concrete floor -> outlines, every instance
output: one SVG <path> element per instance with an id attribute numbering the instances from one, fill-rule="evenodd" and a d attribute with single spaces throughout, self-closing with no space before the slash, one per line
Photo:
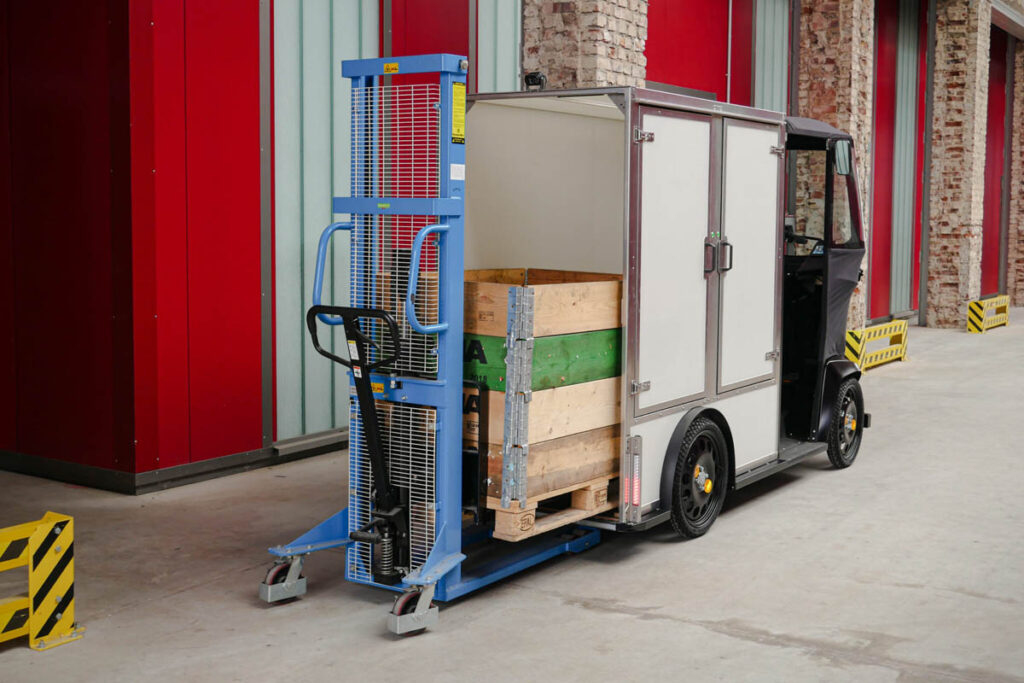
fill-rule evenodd
<path id="1" fill-rule="evenodd" d="M 344 504 L 345 458 L 335 454 L 139 497 L 128 497 L 0 472 L 0 526 L 35 519 L 49 508 L 76 516 L 77 616 L 87 628 L 85 639 L 44 653 L 31 652 L 22 640 L 0 646 L 0 681 L 78 680 L 347 680 L 630 681 L 668 675 L 675 679 L 741 681 L 1024 681 L 1024 478 L 1019 439 L 1024 403 L 1024 322 L 985 335 L 912 328 L 909 361 L 871 370 L 863 383 L 873 421 L 855 466 L 841 473 L 829 470 L 824 455 L 737 493 L 707 537 L 682 543 L 665 527 L 634 535 L 607 535 L 601 545 L 581 555 L 559 559 L 442 609 L 440 625 L 417 638 L 395 640 L 383 629 L 391 595 L 343 581 L 343 554 L 326 551 L 308 561 L 309 594 L 297 602 L 271 607 L 256 600 L 256 587 L 270 562 L 265 547 L 289 540 Z"/>

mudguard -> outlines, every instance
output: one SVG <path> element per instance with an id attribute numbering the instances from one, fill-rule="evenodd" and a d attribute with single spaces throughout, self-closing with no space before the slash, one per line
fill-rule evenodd
<path id="1" fill-rule="evenodd" d="M 717 424 L 725 437 L 730 465 L 729 480 L 730 488 L 733 484 L 734 474 L 732 464 L 734 460 L 733 442 L 730 429 L 724 415 L 712 408 L 696 407 L 686 412 L 677 425 L 667 446 L 661 472 L 660 499 L 659 508 L 665 512 L 671 509 L 672 494 L 675 469 L 675 455 L 678 454 L 688 429 L 695 419 L 702 416 L 709 418 Z"/>
<path id="2" fill-rule="evenodd" d="M 832 410 L 841 384 L 847 379 L 852 377 L 859 380 L 862 374 L 860 369 L 854 362 L 841 358 L 836 358 L 826 362 L 824 373 L 819 412 L 818 426 L 814 436 L 816 441 L 823 441 L 827 438 L 829 426 L 832 418 Z"/>

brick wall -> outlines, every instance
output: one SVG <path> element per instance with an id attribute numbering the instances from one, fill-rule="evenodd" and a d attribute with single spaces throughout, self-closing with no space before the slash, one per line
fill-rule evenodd
<path id="1" fill-rule="evenodd" d="M 961 327 L 965 321 L 966 303 L 980 294 L 989 43 L 991 30 L 991 0 L 940 0 L 937 5 L 932 148 L 927 305 L 927 325 L 942 327 Z"/>
<path id="2" fill-rule="evenodd" d="M 1015 72 L 1011 153 L 1010 210 L 1008 249 L 1007 290 L 1011 297 L 1012 304 L 1016 306 L 1024 306 L 1024 42 L 1017 42 L 1014 71 Z"/>
<path id="3" fill-rule="evenodd" d="M 848 132 L 853 136 L 857 154 L 860 203 L 866 235 L 870 235 L 867 217 L 870 197 L 873 85 L 874 0 L 806 0 L 801 3 L 798 111 L 800 115 L 819 119 Z M 856 289 L 851 301 L 848 322 L 850 328 L 861 327 L 865 319 L 865 279 Z M 866 271 L 867 259 L 862 266 Z"/>
<path id="4" fill-rule="evenodd" d="M 547 87 L 551 89 L 621 85 L 644 85 L 646 61 L 644 54 L 647 31 L 647 0 L 580 0 L 561 2 L 546 0 L 523 0 L 523 72 L 542 71 L 547 78 Z"/>

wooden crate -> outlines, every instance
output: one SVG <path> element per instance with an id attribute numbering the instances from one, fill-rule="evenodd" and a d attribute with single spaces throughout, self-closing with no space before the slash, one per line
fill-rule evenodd
<path id="1" fill-rule="evenodd" d="M 534 291 L 534 337 L 621 328 L 622 276 L 610 274 L 532 269 L 493 269 L 465 271 L 465 333 L 504 337 L 507 331 L 508 290 L 510 286 L 529 287 Z"/>
<path id="2" fill-rule="evenodd" d="M 464 354 L 466 377 L 484 385 L 483 398 L 477 388 L 466 389 L 464 405 L 464 445 L 479 448 L 486 461 L 486 507 L 495 511 L 495 537 L 515 542 L 611 509 L 617 505 L 606 496 L 609 484 L 618 476 L 620 451 L 621 331 L 620 326 L 621 278 L 616 275 L 539 270 L 511 269 L 466 272 L 466 332 Z M 511 447 L 525 450 L 525 501 L 502 508 L 503 469 Z M 519 334 L 506 338 L 510 296 L 520 301 L 524 292 L 532 296 L 533 327 L 514 325 Z M 509 342 L 520 353 L 527 342 L 530 356 L 520 355 L 521 367 L 511 386 L 506 385 Z M 514 423 L 518 428 L 505 429 L 507 400 L 524 405 L 528 420 Z M 570 506 L 550 512 L 544 503 L 572 493 Z M 530 391 L 527 403 L 522 392 Z"/>

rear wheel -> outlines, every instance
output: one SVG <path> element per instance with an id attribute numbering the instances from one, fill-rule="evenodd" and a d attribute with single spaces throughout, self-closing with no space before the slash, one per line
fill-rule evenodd
<path id="1" fill-rule="evenodd" d="M 291 564 L 287 562 L 276 564 L 268 570 L 265 578 L 264 583 L 268 585 L 280 584 L 285 582 L 287 578 Z M 297 578 L 303 578 L 302 574 Z"/>
<path id="2" fill-rule="evenodd" d="M 684 538 L 696 538 L 707 532 L 721 511 L 726 495 L 729 475 L 726 441 L 718 425 L 706 418 L 700 416 L 688 428 L 678 454 L 674 478 L 671 517 L 673 527 Z"/>
<path id="3" fill-rule="evenodd" d="M 828 436 L 828 456 L 831 463 L 837 470 L 848 467 L 855 461 L 861 441 L 863 429 L 863 397 L 861 388 L 857 379 L 849 378 L 840 385 L 833 407 L 832 416 Z"/>

